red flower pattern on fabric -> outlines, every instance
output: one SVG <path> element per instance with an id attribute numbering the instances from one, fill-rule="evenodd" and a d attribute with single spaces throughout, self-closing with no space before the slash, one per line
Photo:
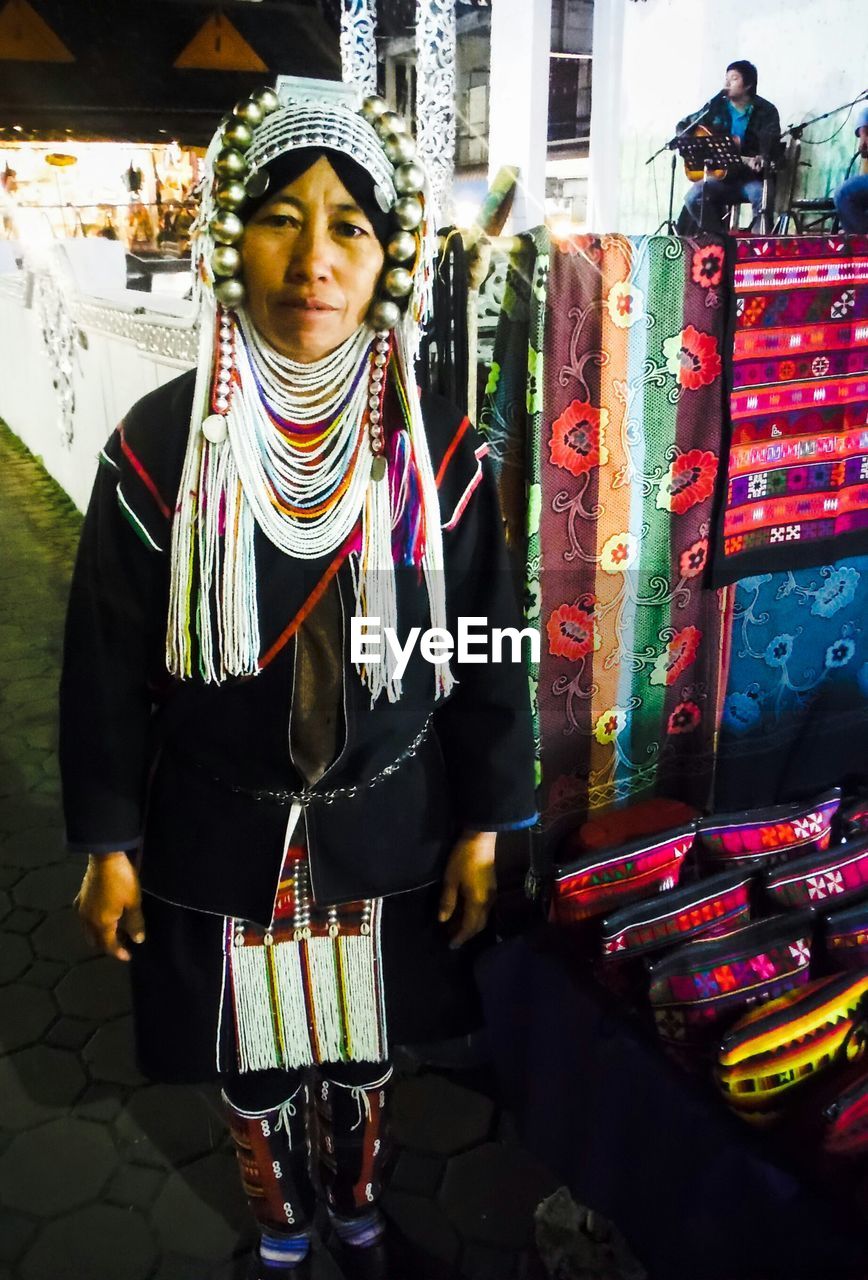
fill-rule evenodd
<path id="1" fill-rule="evenodd" d="M 558 250 L 572 257 L 580 254 L 596 264 L 602 260 L 602 242 L 598 236 L 577 234 L 553 237 L 553 242 Z"/>
<path id="2" fill-rule="evenodd" d="M 582 659 L 599 646 L 600 640 L 593 613 L 593 602 L 586 607 L 581 605 L 563 604 L 551 614 L 547 624 L 549 651 L 553 656 L 562 656 L 574 661 Z"/>
<path id="3" fill-rule="evenodd" d="M 712 384 L 722 373 L 722 362 L 716 339 L 713 335 L 698 331 L 693 325 L 687 325 L 680 334 L 665 340 L 662 345 L 663 353 L 666 358 L 668 370 L 676 377 L 681 386 L 688 390 L 696 390 Z"/>
<path id="4" fill-rule="evenodd" d="M 588 402 L 574 400 L 552 424 L 549 444 L 551 463 L 578 476 L 589 472 L 595 467 L 608 461 L 609 453 L 604 441 L 605 429 L 608 422 L 608 410 L 597 408 Z"/>
<path id="5" fill-rule="evenodd" d="M 676 457 L 671 464 L 669 472 L 660 483 L 656 504 L 660 508 L 678 514 L 683 514 L 692 507 L 710 497 L 713 492 L 719 459 L 711 452 L 697 449 L 693 449 Z"/>
<path id="6" fill-rule="evenodd" d="M 697 704 L 691 701 L 686 701 L 678 704 L 670 715 L 667 726 L 667 732 L 671 735 L 691 732 L 697 728 L 701 721 L 701 711 Z"/>
<path id="7" fill-rule="evenodd" d="M 725 260 L 725 251 L 721 245 L 708 245 L 697 249 L 694 253 L 691 272 L 693 281 L 706 289 L 714 287 L 720 284 L 722 279 Z"/>
<path id="8" fill-rule="evenodd" d="M 680 573 L 683 578 L 693 578 L 702 573 L 707 563 L 708 555 L 708 538 L 703 538 L 696 541 L 681 554 L 679 563 Z"/>
<path id="9" fill-rule="evenodd" d="M 694 626 L 688 626 L 675 633 L 664 652 L 657 657 L 649 679 L 650 684 L 671 686 L 695 660 L 702 637 L 702 632 Z"/>

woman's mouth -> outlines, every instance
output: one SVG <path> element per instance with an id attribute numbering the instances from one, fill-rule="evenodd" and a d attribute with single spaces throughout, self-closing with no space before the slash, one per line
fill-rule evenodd
<path id="1" fill-rule="evenodd" d="M 311 297 L 292 297 L 281 300 L 280 305 L 287 308 L 306 312 L 323 313 L 335 312 L 337 308 L 320 299 Z"/>

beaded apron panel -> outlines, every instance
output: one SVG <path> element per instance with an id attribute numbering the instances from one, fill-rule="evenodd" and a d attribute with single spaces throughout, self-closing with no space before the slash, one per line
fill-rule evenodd
<path id="1" fill-rule="evenodd" d="M 292 1068 L 334 1061 L 381 1061 L 388 1055 L 380 941 L 382 898 L 320 908 L 312 900 L 307 853 L 303 846 L 287 846 L 270 929 L 239 919 L 226 917 L 224 932 L 224 971 L 218 1056 L 227 1056 L 226 1043 L 234 1039 L 236 1063 L 220 1062 L 223 1069 L 233 1066 L 241 1072 L 274 1068 Z M 226 1028 L 233 1027 L 235 1036 L 225 1036 Z"/>

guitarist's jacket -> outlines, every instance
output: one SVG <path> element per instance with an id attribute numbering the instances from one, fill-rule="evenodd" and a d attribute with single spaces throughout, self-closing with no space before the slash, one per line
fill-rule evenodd
<path id="1" fill-rule="evenodd" d="M 741 152 L 747 156 L 762 156 L 764 160 L 775 162 L 779 158 L 781 133 L 779 113 L 773 103 L 756 94 L 750 103 L 750 114 Z M 704 113 L 695 118 L 697 124 L 706 125 L 715 135 L 730 136 L 730 118 L 727 99 L 718 93 L 706 105 Z M 692 117 L 687 115 L 676 127 L 679 132 L 688 126 Z"/>

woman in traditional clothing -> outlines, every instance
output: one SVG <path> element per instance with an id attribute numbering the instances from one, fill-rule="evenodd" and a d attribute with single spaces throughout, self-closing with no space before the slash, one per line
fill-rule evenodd
<path id="1" fill-rule="evenodd" d="M 389 1243 L 379 1211 L 393 1045 L 464 1034 L 478 1019 L 469 973 L 494 894 L 494 834 L 535 820 L 527 681 L 520 658 L 481 664 L 479 651 L 451 656 L 442 628 L 455 635 L 462 615 L 502 628 L 518 621 L 495 498 L 479 437 L 448 403 L 418 394 L 413 365 L 430 282 L 432 229 L 425 181 L 403 123 L 381 100 L 279 99 L 267 89 L 238 106 L 210 148 L 196 248 L 202 328 L 198 366 L 135 404 L 103 450 L 71 589 L 61 695 L 61 755 L 68 843 L 89 856 L 78 909 L 96 945 L 131 965 L 138 1058 L 152 1079 L 220 1082 L 245 1186 L 262 1233 L 250 1275 L 274 1279 L 306 1273 L 316 1188 L 323 1194 L 346 1275 L 386 1276 Z M 384 636 L 387 626 L 400 638 L 406 662 Z"/>

